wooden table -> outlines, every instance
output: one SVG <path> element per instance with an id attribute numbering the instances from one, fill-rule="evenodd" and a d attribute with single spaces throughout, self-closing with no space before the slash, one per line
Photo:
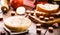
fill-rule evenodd
<path id="1" fill-rule="evenodd" d="M 48 30 L 43 28 L 39 28 L 42 29 L 41 32 L 41 34 L 37 34 L 36 31 L 36 27 L 35 23 L 32 23 L 29 29 L 28 33 L 20 34 L 21 35 L 60 35 L 60 28 L 54 29 L 54 32 L 52 33 L 48 32 Z M 9 17 L 11 17 L 11 12 L 10 11 L 5 15 L 3 15 L 3 20 Z M 4 31 L 3 25 L 4 27 L 4 22 L 2 21 L 0 21 L 0 31 Z M 17 14 L 14 16 L 19 16 Z M 8 33 L 7 35 L 9 35 Z M 47 31 L 47 32 L 46 33 L 46 31 Z"/>

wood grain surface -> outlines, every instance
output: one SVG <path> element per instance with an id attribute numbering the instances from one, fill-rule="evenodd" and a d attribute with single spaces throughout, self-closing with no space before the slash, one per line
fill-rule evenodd
<path id="1" fill-rule="evenodd" d="M 53 33 L 50 33 L 47 29 L 43 28 L 39 28 L 41 29 L 41 34 L 37 34 L 36 31 L 36 27 L 35 23 L 32 22 L 31 26 L 30 27 L 28 32 L 23 34 L 18 34 L 21 35 L 60 35 L 60 28 L 55 29 L 54 28 Z M 9 17 L 11 17 L 11 11 L 10 11 L 5 15 L 3 15 L 3 21 L 0 21 L 0 31 L 4 31 L 3 25 L 4 27 L 4 21 L 3 23 L 4 19 L 5 19 Z M 18 16 L 16 13 L 15 16 Z M 7 35 L 9 35 L 8 33 Z M 11 35 L 12 35 L 12 34 L 11 33 Z"/>

